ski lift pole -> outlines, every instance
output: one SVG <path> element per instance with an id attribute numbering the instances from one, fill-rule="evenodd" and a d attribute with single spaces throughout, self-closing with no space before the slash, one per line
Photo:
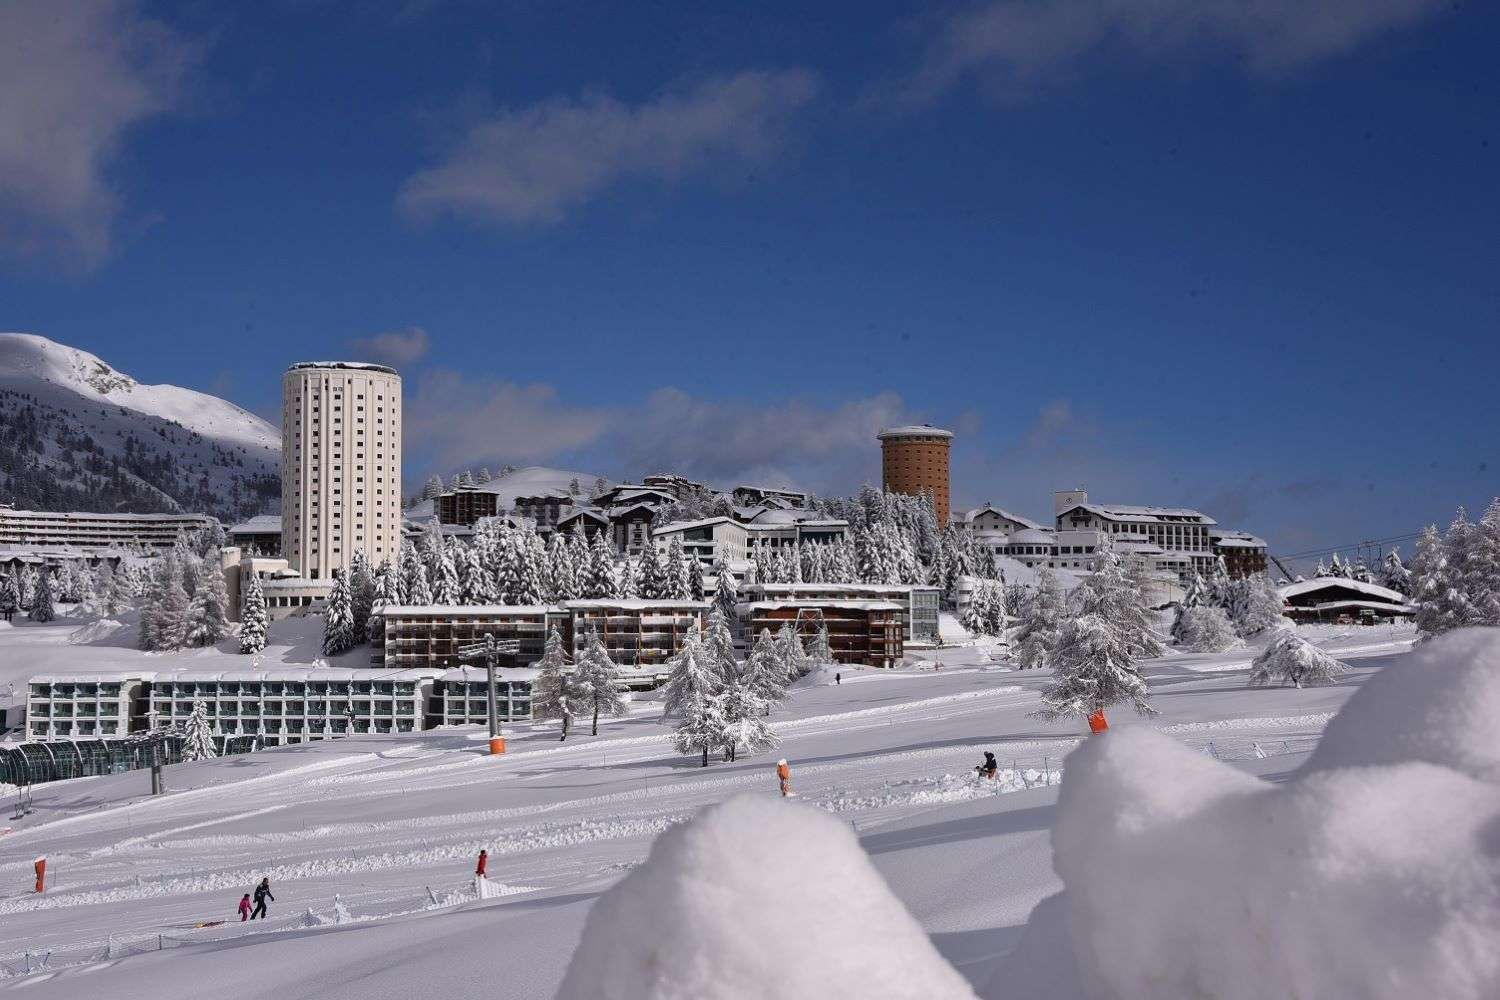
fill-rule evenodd
<path id="1" fill-rule="evenodd" d="M 492 633 L 486 633 L 482 642 L 467 645 L 459 648 L 457 655 L 462 662 L 483 661 L 486 669 L 486 695 L 489 736 L 489 750 L 492 755 L 504 754 L 505 750 L 505 739 L 499 725 L 497 704 L 495 672 L 500 655 L 513 656 L 519 653 L 519 640 L 497 640 Z"/>

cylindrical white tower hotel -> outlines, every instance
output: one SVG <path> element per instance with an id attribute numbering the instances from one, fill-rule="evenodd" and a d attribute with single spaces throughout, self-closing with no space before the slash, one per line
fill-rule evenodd
<path id="1" fill-rule="evenodd" d="M 307 579 L 329 579 L 350 565 L 356 551 L 364 550 L 373 565 L 398 556 L 401 527 L 401 378 L 394 369 L 380 365 L 349 362 L 309 362 L 292 365 L 283 377 L 282 533 L 284 558 Z"/>

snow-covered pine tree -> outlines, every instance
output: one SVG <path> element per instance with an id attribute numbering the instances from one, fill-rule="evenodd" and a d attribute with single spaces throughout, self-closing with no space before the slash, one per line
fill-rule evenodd
<path id="1" fill-rule="evenodd" d="M 444 492 L 444 488 L 442 480 L 440 476 L 434 475 L 425 484 L 419 499 L 423 501 L 432 500 Z"/>
<path id="2" fill-rule="evenodd" d="M 441 606 L 452 606 L 461 604 L 462 587 L 451 546 L 439 536 L 431 547 L 430 568 L 434 570 L 432 578 L 433 604 Z"/>
<path id="3" fill-rule="evenodd" d="M 615 664 L 595 630 L 590 629 L 585 639 L 576 670 L 580 682 L 585 691 L 592 714 L 592 735 L 597 736 L 599 715 L 613 717 L 623 714 L 626 709 L 626 702 L 620 690 L 621 680 L 620 668 Z"/>
<path id="4" fill-rule="evenodd" d="M 807 659 L 813 664 L 833 664 L 837 663 L 832 651 L 827 624 L 821 622 L 809 640 L 806 650 Z"/>
<path id="5" fill-rule="evenodd" d="M 1464 565 L 1463 583 L 1474 624 L 1484 626 L 1500 626 L 1500 497 L 1490 503 L 1481 519 L 1471 530 Z"/>
<path id="6" fill-rule="evenodd" d="M 1270 629 L 1280 628 L 1288 623 L 1284 615 L 1285 604 L 1278 590 L 1267 574 L 1261 572 L 1236 581 L 1242 585 L 1242 599 L 1235 604 L 1239 617 L 1231 619 L 1238 636 L 1249 638 Z"/>
<path id="7" fill-rule="evenodd" d="M 586 708 L 589 694 L 575 675 L 574 667 L 568 662 L 562 639 L 555 626 L 549 629 L 542 658 L 535 663 L 539 673 L 531 687 L 533 716 L 539 719 L 561 719 L 560 741 L 565 741 L 570 732 L 573 720 L 578 712 Z"/>
<path id="8" fill-rule="evenodd" d="M 1026 670 L 1049 666 L 1051 652 L 1060 633 L 1065 613 L 1065 603 L 1054 574 L 1047 568 L 1038 572 L 1036 593 L 1028 603 L 1018 629 L 1012 640 L 1016 659 Z"/>
<path id="9" fill-rule="evenodd" d="M 1090 719 L 1117 702 L 1127 701 L 1142 715 L 1155 714 L 1150 704 L 1148 686 L 1135 668 L 1131 648 L 1122 629 L 1098 613 L 1087 613 L 1064 622 L 1048 659 L 1053 670 L 1053 679 L 1042 691 L 1043 707 L 1032 714 L 1048 721 L 1066 717 Z"/>
<path id="10" fill-rule="evenodd" d="M 735 655 L 734 643 L 728 619 L 717 607 L 710 612 L 704 636 L 704 651 L 711 665 L 722 681 L 726 683 L 739 675 L 740 671 Z"/>
<path id="11" fill-rule="evenodd" d="M 687 594 L 688 599 L 701 602 L 705 597 L 705 587 L 704 576 L 701 561 L 695 556 L 689 555 L 686 562 Z"/>
<path id="12" fill-rule="evenodd" d="M 189 600 L 183 584 L 178 552 L 170 550 L 158 558 L 142 601 L 140 620 L 139 644 L 142 649 L 150 651 L 178 650 L 184 644 Z"/>
<path id="13" fill-rule="evenodd" d="M 1318 648 L 1291 629 L 1286 629 L 1279 632 L 1253 662 L 1248 681 L 1248 686 L 1267 686 L 1278 683 L 1289 683 L 1299 688 L 1312 684 L 1329 683 L 1338 678 L 1346 669 L 1344 664 Z"/>
<path id="14" fill-rule="evenodd" d="M 548 577 L 546 548 L 536 531 L 526 530 L 517 535 L 517 553 L 519 570 L 518 589 L 515 595 L 515 604 L 532 606 L 546 603 L 550 588 Z"/>
<path id="15" fill-rule="evenodd" d="M 768 629 L 762 628 L 745 662 L 743 677 L 765 701 L 768 714 L 772 705 L 780 703 L 786 697 L 789 677 L 788 670 L 782 659 L 775 640 Z"/>
<path id="16" fill-rule="evenodd" d="M 673 535 L 665 551 L 665 561 L 663 567 L 665 597 L 676 600 L 686 600 L 690 598 L 688 561 L 690 557 L 685 552 L 680 535 Z"/>
<path id="17" fill-rule="evenodd" d="M 735 761 L 741 749 L 750 754 L 759 753 L 779 745 L 779 740 L 765 723 L 763 717 L 768 711 L 768 705 L 750 682 L 736 678 L 725 686 L 716 699 L 721 728 L 719 744 L 727 761 Z"/>
<path id="18" fill-rule="evenodd" d="M 1095 570 L 1085 579 L 1081 588 L 1081 609 L 1084 614 L 1097 615 L 1118 632 L 1133 659 L 1159 657 L 1165 650 L 1154 629 L 1152 617 L 1145 606 L 1144 598 L 1137 586 L 1128 578 L 1108 536 L 1101 535 L 1095 561 Z"/>
<path id="19" fill-rule="evenodd" d="M 1185 649 L 1195 652 L 1222 652 L 1238 644 L 1239 640 L 1226 612 L 1220 608 L 1200 605 L 1186 609 L 1180 619 L 1180 635 L 1179 642 Z"/>
<path id="20" fill-rule="evenodd" d="M 776 641 L 778 656 L 787 672 L 788 681 L 794 680 L 806 674 L 810 667 L 801 638 L 794 624 L 789 622 L 779 628 Z"/>
<path id="21" fill-rule="evenodd" d="M 1331 575 L 1328 568 L 1320 557 L 1313 573 L 1313 577 L 1319 579 L 1328 577 Z"/>
<path id="22" fill-rule="evenodd" d="M 557 602 L 576 599 L 578 587 L 577 578 L 572 560 L 572 551 L 564 534 L 554 531 L 547 543 L 547 574 L 551 589 L 549 596 L 552 601 Z"/>
<path id="23" fill-rule="evenodd" d="M 17 576 L 17 583 L 20 609 L 30 611 L 35 594 L 36 581 L 37 575 L 30 565 L 24 564 L 20 567 Z"/>
<path id="24" fill-rule="evenodd" d="M 267 609 L 262 586 L 258 576 L 252 573 L 248 576 L 242 597 L 240 616 L 239 649 L 241 654 L 255 654 L 264 649 L 267 641 Z"/>
<path id="25" fill-rule="evenodd" d="M 1174 620 L 1170 630 L 1170 635 L 1173 641 L 1179 643 L 1183 642 L 1181 631 L 1184 614 L 1189 609 L 1201 606 L 1207 603 L 1207 589 L 1204 580 L 1195 568 L 1187 584 L 1183 598 L 1179 601 L 1175 610 Z"/>
<path id="26" fill-rule="evenodd" d="M 619 585 L 616 575 L 613 555 L 605 538 L 605 532 L 601 530 L 595 534 L 593 540 L 589 543 L 586 567 L 580 583 L 580 596 L 589 599 L 603 599 L 617 597 Z"/>
<path id="27" fill-rule="evenodd" d="M 1348 567 L 1341 561 L 1338 551 L 1334 551 L 1329 568 L 1329 576 L 1339 578 L 1349 578 L 1349 572 Z"/>
<path id="28" fill-rule="evenodd" d="M 434 602 L 426 567 L 414 544 L 408 542 L 401 547 L 401 574 L 402 592 L 405 604 L 417 606 L 431 606 Z"/>
<path id="29" fill-rule="evenodd" d="M 673 743 L 682 754 L 702 753 L 702 766 L 707 767 L 709 751 L 721 745 L 723 725 L 717 698 L 723 684 L 704 650 L 698 628 L 692 626 L 682 646 L 667 662 L 668 679 L 664 688 L 664 716 L 679 719 Z"/>
<path id="30" fill-rule="evenodd" d="M 210 559 L 206 559 L 200 567 L 197 587 L 189 603 L 184 634 L 184 644 L 191 647 L 206 647 L 215 645 L 231 633 L 228 617 L 229 600 L 222 570 Z"/>
<path id="31" fill-rule="evenodd" d="M 648 543 L 637 560 L 635 568 L 635 583 L 637 594 L 641 599 L 661 599 L 668 596 L 667 589 L 668 585 L 662 572 L 662 553 L 660 547 L 652 543 Z"/>
<path id="32" fill-rule="evenodd" d="M 1436 636 L 1464 624 L 1464 609 L 1457 604 L 1458 593 L 1454 585 L 1448 562 L 1447 549 L 1435 526 L 1428 526 L 1420 535 L 1411 565 L 1412 583 L 1412 599 L 1416 607 L 1415 624 L 1419 633 L 1427 637 Z"/>
<path id="33" fill-rule="evenodd" d="M 646 559 L 644 555 L 640 558 L 634 559 L 627 558 L 621 561 L 617 569 L 616 596 L 622 599 L 635 599 L 643 596 L 640 592 L 640 567 L 645 564 Z"/>
<path id="34" fill-rule="evenodd" d="M 185 762 L 212 759 L 218 756 L 213 737 L 213 722 L 208 718 L 206 702 L 201 699 L 195 701 L 192 711 L 183 724 L 184 740 L 180 758 Z"/>
<path id="35" fill-rule="evenodd" d="M 38 574 L 35 585 L 32 603 L 28 616 L 33 621 L 39 623 L 45 623 L 53 621 L 56 617 L 53 594 L 53 575 L 44 570 Z"/>
<path id="36" fill-rule="evenodd" d="M 0 578 L 0 616 L 9 621 L 20 608 L 20 600 L 18 587 L 14 575 L 6 575 Z"/>
<path id="37" fill-rule="evenodd" d="M 712 599 L 714 608 L 724 615 L 727 622 L 736 620 L 738 613 L 737 607 L 738 601 L 737 585 L 726 560 L 721 553 L 715 561 L 711 571 L 715 579 L 715 586 Z"/>
<path id="38" fill-rule="evenodd" d="M 1411 574 L 1399 555 L 1399 549 L 1393 548 L 1391 552 L 1387 553 L 1380 565 L 1380 585 L 1409 597 L 1412 590 L 1412 581 Z"/>
<path id="39" fill-rule="evenodd" d="M 352 599 L 348 572 L 338 572 L 327 600 L 325 615 L 325 627 L 322 648 L 324 655 L 334 656 L 350 649 L 358 642 L 353 624 Z"/>
<path id="40" fill-rule="evenodd" d="M 492 471 L 487 467 L 482 467 L 478 475 L 477 483 L 482 484 L 490 482 L 494 477 Z"/>
<path id="41" fill-rule="evenodd" d="M 368 623 L 375 597 L 374 574 L 368 558 L 363 549 L 358 549 L 351 560 L 350 573 L 350 583 L 355 641 L 359 643 L 367 633 Z"/>

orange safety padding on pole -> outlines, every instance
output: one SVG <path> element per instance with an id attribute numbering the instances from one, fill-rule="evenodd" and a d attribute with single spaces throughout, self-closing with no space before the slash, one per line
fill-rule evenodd
<path id="1" fill-rule="evenodd" d="M 36 859 L 34 863 L 35 877 L 35 892 L 40 893 L 44 892 L 45 882 L 46 858 L 44 856 Z"/>
<path id="2" fill-rule="evenodd" d="M 505 738 L 496 736 L 489 740 L 489 752 L 493 755 L 500 755 L 506 752 Z"/>
<path id="3" fill-rule="evenodd" d="M 1109 728 L 1103 710 L 1097 710 L 1089 716 L 1088 720 L 1091 733 L 1096 734 L 1104 732 Z"/>

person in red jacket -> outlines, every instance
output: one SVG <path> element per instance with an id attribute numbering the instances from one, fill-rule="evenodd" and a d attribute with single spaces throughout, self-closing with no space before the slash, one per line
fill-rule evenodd
<path id="1" fill-rule="evenodd" d="M 779 781 L 781 796 L 786 797 L 791 794 L 790 787 L 790 770 L 788 762 L 784 759 L 777 761 L 776 770 Z"/>
<path id="2" fill-rule="evenodd" d="M 476 878 L 487 878 L 487 850 L 481 849 L 479 854 L 475 871 Z"/>
<path id="3" fill-rule="evenodd" d="M 242 922 L 248 921 L 251 910 L 251 895 L 247 892 L 242 897 L 238 905 L 238 911 Z"/>

